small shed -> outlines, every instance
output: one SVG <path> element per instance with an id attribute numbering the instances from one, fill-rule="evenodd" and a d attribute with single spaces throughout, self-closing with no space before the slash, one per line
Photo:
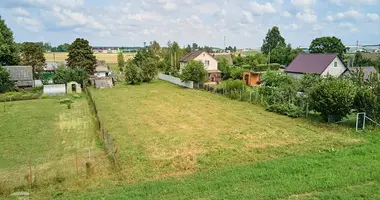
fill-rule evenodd
<path id="1" fill-rule="evenodd" d="M 19 87 L 32 87 L 34 86 L 33 73 L 33 68 L 30 66 L 4 66 L 5 70 L 9 73 L 12 81 L 14 81 L 16 86 Z"/>
<path id="2" fill-rule="evenodd" d="M 66 93 L 66 85 L 64 84 L 56 84 L 54 85 L 44 85 L 43 88 L 43 94 L 50 95 L 65 95 Z"/>
<path id="3" fill-rule="evenodd" d="M 261 84 L 260 80 L 262 73 L 260 72 L 244 72 L 243 75 L 243 79 L 246 84 L 250 86 L 256 86 Z"/>
<path id="4" fill-rule="evenodd" d="M 81 86 L 80 84 L 74 81 L 67 83 L 67 94 L 70 94 L 74 92 L 77 93 L 82 93 Z"/>
<path id="5" fill-rule="evenodd" d="M 94 84 L 96 88 L 112 88 L 113 86 L 113 81 L 111 77 L 104 77 L 102 78 L 95 78 L 94 80 Z"/>

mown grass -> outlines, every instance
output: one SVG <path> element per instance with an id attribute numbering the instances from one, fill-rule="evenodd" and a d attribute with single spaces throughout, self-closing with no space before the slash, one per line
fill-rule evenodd
<path id="1" fill-rule="evenodd" d="M 48 53 L 44 53 L 45 57 L 47 61 L 54 61 L 59 62 L 64 61 L 67 59 L 68 53 L 66 52 L 50 52 Z M 108 64 L 112 64 L 117 63 L 117 54 L 103 54 L 99 53 L 97 54 L 93 54 L 95 55 L 97 60 L 105 60 Z M 124 53 L 124 56 L 126 60 L 131 59 L 134 57 L 134 53 Z"/>
<path id="2" fill-rule="evenodd" d="M 156 81 L 152 83 L 133 86 L 120 85 L 112 89 L 102 90 L 93 90 L 93 94 L 101 119 L 111 135 L 113 135 L 120 148 L 120 163 L 127 182 L 136 182 L 195 173 L 199 171 L 215 169 L 284 157 L 348 146 L 362 142 L 344 127 L 311 122 L 305 119 L 294 119 L 267 112 L 262 107 L 243 102 L 230 100 L 222 96 L 203 91 L 186 89 L 161 81 Z"/>
<path id="3" fill-rule="evenodd" d="M 49 196 L 64 185 L 65 190 L 69 190 L 78 189 L 77 185 L 88 184 L 75 179 L 77 186 L 72 187 L 72 182 L 68 181 L 74 178 L 86 176 L 85 162 L 97 163 L 104 155 L 103 150 L 96 147 L 96 136 L 94 120 L 87 103 L 86 98 L 82 96 L 83 97 L 75 99 L 71 109 L 67 109 L 67 106 L 59 103 L 60 97 L 27 101 L 7 102 L 5 105 L 5 112 L 1 108 L 0 115 L 0 128 L 1 132 L 0 149 L 0 195 L 8 195 L 12 192 L 19 191 L 30 191 L 32 196 L 42 199 L 45 195 Z M 106 173 L 107 160 L 101 163 L 97 169 L 99 173 Z M 32 189 L 29 184 L 29 162 L 32 166 L 33 180 Z M 78 172 L 76 166 L 76 154 L 78 157 Z M 89 153 L 89 151 L 92 157 L 88 158 Z"/>
<path id="4" fill-rule="evenodd" d="M 370 136 L 364 136 L 360 138 L 368 142 L 349 147 L 310 153 L 305 155 L 298 155 L 243 165 L 237 165 L 218 170 L 202 171 L 195 174 L 183 177 L 169 178 L 149 182 L 139 183 L 116 187 L 107 187 L 100 190 L 95 190 L 87 192 L 66 194 L 65 199 L 97 199 L 101 198 L 112 199 L 380 199 L 380 149 L 380 139 L 379 132 L 372 132 Z"/>

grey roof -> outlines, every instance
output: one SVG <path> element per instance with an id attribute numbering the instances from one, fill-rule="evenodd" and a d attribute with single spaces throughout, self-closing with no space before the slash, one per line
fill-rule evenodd
<path id="1" fill-rule="evenodd" d="M 96 72 L 109 72 L 108 66 L 107 65 L 105 61 L 103 60 L 97 60 L 95 71 Z"/>
<path id="2" fill-rule="evenodd" d="M 358 71 L 362 70 L 364 74 L 364 79 L 369 79 L 369 78 L 372 73 L 376 73 L 377 71 L 375 67 L 371 66 L 367 67 L 353 67 L 349 68 L 349 71 L 354 73 L 356 72 L 360 72 Z"/>
<path id="3" fill-rule="evenodd" d="M 219 62 L 222 58 L 226 58 L 228 62 L 229 65 L 233 65 L 233 62 L 231 54 L 227 53 L 215 53 L 214 56 Z"/>
<path id="4" fill-rule="evenodd" d="M 27 86 L 33 86 L 33 70 L 31 66 L 4 66 L 4 67 L 8 72 L 10 74 L 11 78 L 12 81 L 16 81 L 16 85 L 20 87 Z"/>
<path id="5" fill-rule="evenodd" d="M 179 60 L 181 61 L 179 62 L 188 62 L 195 59 L 197 57 L 205 51 L 194 51 L 192 52 L 191 52 L 187 54 Z"/>
<path id="6" fill-rule="evenodd" d="M 55 71 L 58 67 L 62 66 L 66 66 L 66 62 L 58 62 L 48 61 L 45 63 L 44 70 L 45 71 Z"/>
<path id="7" fill-rule="evenodd" d="M 298 54 L 297 56 L 289 65 L 285 70 L 285 72 L 296 73 L 301 73 L 322 74 L 331 63 L 337 56 L 336 54 Z"/>

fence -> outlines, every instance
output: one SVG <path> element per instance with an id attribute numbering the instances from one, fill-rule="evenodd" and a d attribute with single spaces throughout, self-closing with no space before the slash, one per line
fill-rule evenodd
<path id="1" fill-rule="evenodd" d="M 100 135 L 99 136 L 103 144 L 104 149 L 110 159 L 116 163 L 117 163 L 118 155 L 119 151 L 118 146 L 114 139 L 105 128 L 99 117 L 96 105 L 93 99 L 91 92 L 86 88 L 85 89 L 86 93 L 87 92 L 89 99 L 89 101 L 91 108 L 95 115 L 95 118 L 98 131 Z"/>
<path id="2" fill-rule="evenodd" d="M 62 95 L 66 94 L 66 85 L 64 84 L 56 84 L 54 85 L 44 85 L 43 88 L 43 94 L 52 95 Z"/>
<path id="3" fill-rule="evenodd" d="M 191 88 L 191 89 L 194 88 L 194 84 L 193 81 L 183 82 L 180 80 L 180 78 L 175 77 L 168 75 L 160 73 L 159 72 L 158 77 L 159 79 L 167 81 L 184 87 Z"/>

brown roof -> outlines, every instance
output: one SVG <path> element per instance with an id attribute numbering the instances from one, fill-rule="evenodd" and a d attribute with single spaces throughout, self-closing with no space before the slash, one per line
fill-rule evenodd
<path id="1" fill-rule="evenodd" d="M 188 62 L 195 59 L 197 57 L 204 52 L 206 51 L 193 51 L 195 52 L 191 52 L 187 54 L 182 58 L 181 57 L 180 62 Z"/>
<path id="2" fill-rule="evenodd" d="M 337 56 L 336 54 L 298 54 L 297 56 L 289 65 L 285 70 L 285 72 L 298 73 L 307 73 L 318 74 L 322 74 L 325 70 Z"/>
<path id="3" fill-rule="evenodd" d="M 371 59 L 373 61 L 377 59 L 378 57 L 379 55 L 380 57 L 380 53 L 362 53 L 362 56 L 365 58 Z"/>
<path id="4" fill-rule="evenodd" d="M 222 58 L 226 58 L 228 62 L 229 65 L 233 65 L 233 62 L 231 54 L 227 53 L 229 54 L 222 53 L 222 54 L 215 53 L 217 54 L 214 54 L 214 56 L 219 62 Z"/>

